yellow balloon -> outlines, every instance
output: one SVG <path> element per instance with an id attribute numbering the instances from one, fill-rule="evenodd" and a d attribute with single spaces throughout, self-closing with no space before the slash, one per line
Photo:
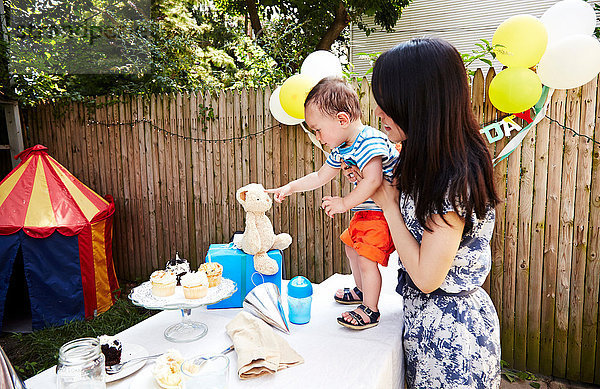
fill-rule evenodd
<path id="1" fill-rule="evenodd" d="M 537 64 L 545 52 L 548 40 L 548 34 L 546 28 L 540 20 L 530 15 L 516 15 L 501 23 L 494 34 L 492 41 L 492 45 L 500 45 L 494 48 L 497 59 L 503 64 L 509 67 L 521 67 L 528 68 Z"/>
<path id="2" fill-rule="evenodd" d="M 507 68 L 499 73 L 491 82 L 489 88 L 489 97 L 491 102 L 498 110 L 508 113 L 517 113 L 522 112 L 534 106 L 542 95 L 542 85 L 538 75 L 529 69 L 525 68 Z"/>
<path id="3" fill-rule="evenodd" d="M 297 74 L 290 77 L 282 84 L 279 95 L 281 106 L 287 114 L 297 119 L 304 119 L 304 103 L 307 96 L 310 91 L 316 83 L 311 76 Z"/>

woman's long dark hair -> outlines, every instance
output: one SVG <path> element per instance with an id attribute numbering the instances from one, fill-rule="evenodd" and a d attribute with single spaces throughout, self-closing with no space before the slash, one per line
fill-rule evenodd
<path id="1" fill-rule="evenodd" d="M 433 213 L 442 214 L 444 199 L 449 198 L 456 212 L 459 205 L 466 211 L 466 230 L 471 229 L 470 218 L 473 212 L 480 218 L 484 217 L 488 205 L 495 206 L 499 201 L 494 187 L 491 157 L 479 131 L 479 126 L 472 111 L 467 77 L 463 62 L 457 50 L 444 40 L 423 38 L 403 43 L 380 55 L 375 64 L 372 79 L 372 88 L 377 105 L 406 133 L 406 139 L 403 143 L 401 159 L 395 170 L 399 190 L 412 196 L 415 200 L 416 216 L 420 223 L 428 230 L 426 220 Z"/>

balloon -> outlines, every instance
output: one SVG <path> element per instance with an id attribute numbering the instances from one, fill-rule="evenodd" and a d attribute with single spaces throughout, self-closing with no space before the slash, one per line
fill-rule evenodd
<path id="1" fill-rule="evenodd" d="M 525 68 L 508 68 L 501 71 L 492 81 L 489 88 L 489 97 L 491 102 L 498 110 L 508 113 L 518 113 L 530 108 L 537 103 L 542 93 L 542 85 L 538 76 L 532 70 Z"/>
<path id="2" fill-rule="evenodd" d="M 521 67 L 528 68 L 537 64 L 544 53 L 547 45 L 547 33 L 543 24 L 536 18 L 530 15 L 516 15 L 508 19 L 500 24 L 493 36 L 492 45 L 501 45 L 494 49 L 498 60 L 503 64 L 509 67 Z"/>
<path id="3" fill-rule="evenodd" d="M 594 78 L 600 71 L 600 42 L 592 36 L 586 35 L 572 35 L 558 41 L 550 45 L 538 65 L 537 72 L 543 84 L 551 88 L 558 89 L 566 89 L 578 87 L 585 84 Z"/>
<path id="4" fill-rule="evenodd" d="M 302 122 L 304 119 L 297 119 L 292 117 L 285 112 L 281 106 L 280 99 L 280 93 L 281 87 L 277 87 L 273 92 L 271 96 L 269 101 L 269 105 L 270 111 L 274 118 L 281 123 L 287 125 L 296 125 Z"/>
<path id="5" fill-rule="evenodd" d="M 297 74 L 290 77 L 282 84 L 279 96 L 281 105 L 285 112 L 292 117 L 298 119 L 304 119 L 304 102 L 309 92 L 316 83 L 314 79 L 306 75 Z"/>
<path id="6" fill-rule="evenodd" d="M 592 35 L 594 31 L 596 23 L 596 16 L 594 10 L 591 5 L 581 0 L 565 0 L 557 3 L 548 9 L 541 18 L 541 22 L 545 25 L 548 33 L 548 40 L 550 44 L 568 36 L 577 34 Z"/>
<path id="7" fill-rule="evenodd" d="M 343 77 L 342 67 L 338 58 L 329 51 L 319 50 L 308 55 L 301 66 L 300 74 L 308 75 L 318 82 L 325 77 L 332 76 Z"/>

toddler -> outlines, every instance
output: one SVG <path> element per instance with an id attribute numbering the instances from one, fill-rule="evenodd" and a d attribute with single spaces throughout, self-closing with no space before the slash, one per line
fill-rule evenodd
<path id="1" fill-rule="evenodd" d="M 320 81 L 309 93 L 305 102 L 305 121 L 322 144 L 329 146 L 332 150 L 325 163 L 319 170 L 280 187 L 266 191 L 274 194 L 275 201 L 280 202 L 293 193 L 307 191 L 321 187 L 333 179 L 339 172 L 342 167 L 352 167 L 358 170 L 363 178 L 346 197 L 326 196 L 322 198 L 322 207 L 329 216 L 351 210 L 355 212 L 348 227 L 340 237 L 345 244 L 345 249 L 356 285 L 353 289 L 347 288 L 336 291 L 335 301 L 344 304 L 360 304 L 357 309 L 336 319 L 341 325 L 354 329 L 364 329 L 376 326 L 379 321 L 378 303 L 381 287 L 381 276 L 378 265 L 387 266 L 389 255 L 395 250 L 388 227 L 382 211 L 370 198 L 382 183 L 384 178 L 391 181 L 393 170 L 399 156 L 399 152 L 384 133 L 362 123 L 359 100 L 355 91 L 339 78 L 327 77 Z"/>

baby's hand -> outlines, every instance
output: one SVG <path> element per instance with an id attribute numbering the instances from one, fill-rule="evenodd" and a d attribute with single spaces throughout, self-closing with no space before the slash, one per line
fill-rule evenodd
<path id="1" fill-rule="evenodd" d="M 347 209 L 344 203 L 344 199 L 340 197 L 334 196 L 325 196 L 322 200 L 322 204 L 321 206 L 325 211 L 326 214 L 332 218 L 334 214 L 343 213 L 347 211 Z"/>
<path id="2" fill-rule="evenodd" d="M 281 203 L 285 198 L 286 197 L 292 194 L 293 192 L 290 185 L 288 184 L 281 187 L 273 189 L 270 189 L 264 190 L 268 193 L 273 193 L 274 195 L 274 199 L 276 202 Z"/>

